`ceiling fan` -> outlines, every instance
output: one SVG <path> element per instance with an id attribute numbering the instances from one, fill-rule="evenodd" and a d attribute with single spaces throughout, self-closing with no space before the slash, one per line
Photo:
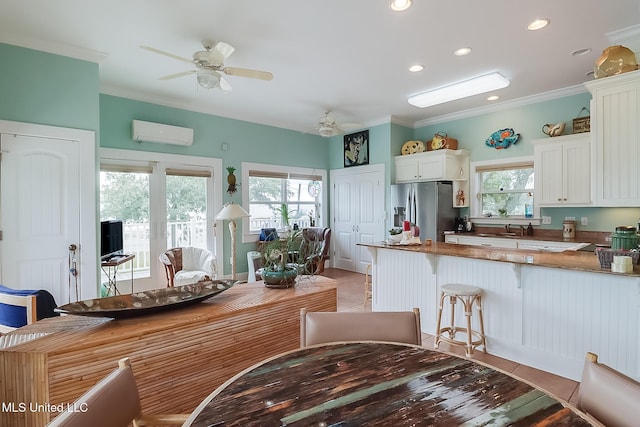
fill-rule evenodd
<path id="1" fill-rule="evenodd" d="M 322 137 L 327 138 L 345 133 L 345 131 L 356 129 L 363 126 L 359 123 L 345 123 L 338 125 L 335 119 L 330 111 L 326 111 L 324 115 L 320 120 L 317 125 L 316 129 Z"/>
<path id="2" fill-rule="evenodd" d="M 274 77 L 270 72 L 234 67 L 226 67 L 223 62 L 235 51 L 234 47 L 224 42 L 216 42 L 206 39 L 201 41 L 205 50 L 195 52 L 192 56 L 193 59 L 188 59 L 171 53 L 147 46 L 139 46 L 143 49 L 191 64 L 195 65 L 196 69 L 181 72 L 162 77 L 159 80 L 168 80 L 192 74 L 196 74 L 199 85 L 207 89 L 218 88 L 224 92 L 230 92 L 232 88 L 223 75 L 246 77 L 270 81 Z"/>

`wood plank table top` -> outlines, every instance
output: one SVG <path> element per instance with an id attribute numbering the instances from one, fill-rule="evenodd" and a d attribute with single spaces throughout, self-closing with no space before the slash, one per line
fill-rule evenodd
<path id="1" fill-rule="evenodd" d="M 394 343 L 350 342 L 314 346 L 284 353 L 253 366 L 235 376 L 222 385 L 198 406 L 184 425 L 194 427 L 217 425 L 234 426 L 259 425 L 316 426 L 339 425 L 524 425 L 545 425 L 587 426 L 592 424 L 577 410 L 566 406 L 543 391 L 512 376 L 471 360 L 421 347 Z"/>

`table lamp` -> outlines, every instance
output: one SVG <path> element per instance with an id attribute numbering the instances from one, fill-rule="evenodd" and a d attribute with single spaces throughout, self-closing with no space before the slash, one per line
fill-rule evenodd
<path id="1" fill-rule="evenodd" d="M 243 209 L 240 205 L 232 203 L 227 203 L 217 215 L 215 219 L 218 220 L 229 220 L 229 228 L 231 236 L 231 257 L 232 275 L 232 279 L 235 280 L 236 276 L 236 219 L 240 219 L 244 217 L 248 217 L 251 215 Z"/>

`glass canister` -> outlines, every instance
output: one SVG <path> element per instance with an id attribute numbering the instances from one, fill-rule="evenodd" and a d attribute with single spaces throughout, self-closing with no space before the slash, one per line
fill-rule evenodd
<path id="1" fill-rule="evenodd" d="M 612 234 L 611 243 L 611 249 L 621 249 L 628 250 L 633 249 L 638 247 L 639 237 L 636 233 L 636 228 L 633 226 L 617 226 L 614 233 Z"/>

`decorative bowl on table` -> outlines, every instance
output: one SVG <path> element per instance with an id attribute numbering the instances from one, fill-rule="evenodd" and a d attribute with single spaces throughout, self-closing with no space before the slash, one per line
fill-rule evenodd
<path id="1" fill-rule="evenodd" d="M 239 281 L 235 280 L 205 280 L 193 284 L 149 290 L 130 294 L 125 294 L 102 298 L 97 298 L 74 302 L 57 307 L 55 311 L 62 314 L 101 317 L 122 318 L 134 317 L 178 308 L 197 303 L 214 296 L 230 288 Z"/>

